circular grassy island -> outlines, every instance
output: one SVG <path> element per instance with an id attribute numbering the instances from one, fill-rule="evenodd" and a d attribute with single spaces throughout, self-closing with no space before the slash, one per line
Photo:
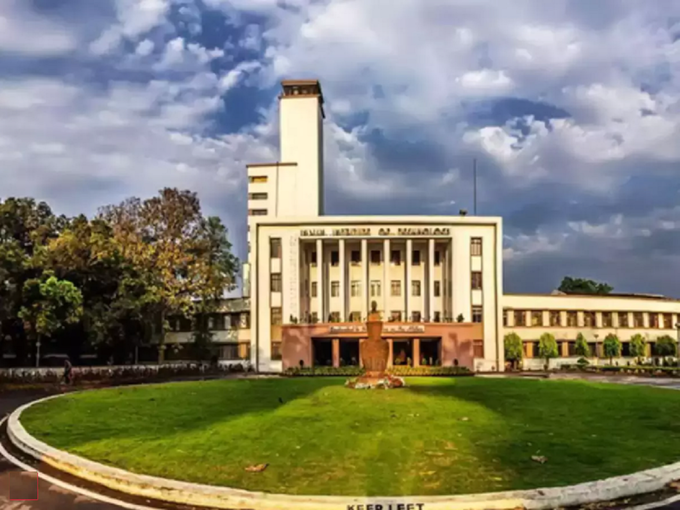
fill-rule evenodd
<path id="1" fill-rule="evenodd" d="M 316 495 L 358 495 L 381 496 L 460 494 L 566 485 L 630 473 L 680 460 L 680 392 L 645 387 L 570 381 L 475 378 L 446 379 L 409 378 L 405 389 L 384 391 L 346 390 L 343 378 L 302 378 L 205 381 L 91 391 L 57 398 L 33 406 L 22 414 L 21 421 L 29 433 L 53 446 L 95 461 L 135 472 L 186 481 L 277 493 Z M 248 472 L 244 468 L 263 463 L 269 464 L 263 472 Z"/>

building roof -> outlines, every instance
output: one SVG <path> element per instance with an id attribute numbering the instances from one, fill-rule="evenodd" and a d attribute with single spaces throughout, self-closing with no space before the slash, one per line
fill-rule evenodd
<path id="1" fill-rule="evenodd" d="M 559 291 L 554 291 L 550 294 L 532 293 L 504 293 L 504 295 L 509 297 L 513 296 L 520 297 L 524 296 L 543 297 L 555 297 L 578 298 L 606 299 L 607 298 L 640 299 L 668 301 L 677 301 L 679 299 L 656 294 L 638 293 L 621 293 L 599 294 L 586 294 L 566 293 Z"/>

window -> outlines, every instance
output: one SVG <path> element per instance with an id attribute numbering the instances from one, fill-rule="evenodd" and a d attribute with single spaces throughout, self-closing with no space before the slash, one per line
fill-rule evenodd
<path id="1" fill-rule="evenodd" d="M 318 313 L 319 312 L 315 311 L 311 313 L 311 317 L 310 318 L 312 323 L 318 323 L 319 321 Z"/>
<path id="2" fill-rule="evenodd" d="M 332 281 L 331 284 L 331 297 L 339 297 L 340 293 L 339 285 L 339 281 Z"/>
<path id="3" fill-rule="evenodd" d="M 360 312 L 354 311 L 355 312 L 350 312 L 349 318 L 349 322 L 361 322 L 361 316 Z"/>
<path id="4" fill-rule="evenodd" d="M 336 312 L 331 312 L 329 316 L 329 322 L 336 323 L 341 321 L 340 312 L 334 311 Z"/>
<path id="5" fill-rule="evenodd" d="M 435 250 L 434 255 L 434 265 L 436 266 L 440 266 L 441 264 L 441 253 L 439 250 Z"/>
<path id="6" fill-rule="evenodd" d="M 249 183 L 265 183 L 269 180 L 267 176 L 250 176 L 248 177 Z"/>
<path id="7" fill-rule="evenodd" d="M 664 313 L 666 314 L 663 314 L 663 328 L 666 329 L 673 329 L 673 327 L 672 314 L 668 313 Z"/>
<path id="8" fill-rule="evenodd" d="M 507 310 L 503 310 L 503 326 L 506 327 L 508 326 L 508 312 Z"/>
<path id="9" fill-rule="evenodd" d="M 339 253 L 337 250 L 333 250 L 332 252 L 331 250 L 330 256 L 331 266 L 338 266 L 339 264 Z"/>
<path id="10" fill-rule="evenodd" d="M 422 320 L 422 316 L 420 311 L 415 311 L 413 312 L 412 313 L 412 322 L 421 322 Z"/>
<path id="11" fill-rule="evenodd" d="M 213 316 L 209 316 L 208 318 L 208 322 L 207 327 L 208 325 L 208 330 L 214 330 L 215 328 L 215 321 Z"/>
<path id="12" fill-rule="evenodd" d="M 602 317 L 602 327 L 603 327 L 607 328 L 612 327 L 613 323 L 612 318 L 612 313 L 610 312 L 603 312 L 601 313 Z"/>
<path id="13" fill-rule="evenodd" d="M 659 317 L 657 313 L 649 313 L 650 324 L 649 325 L 650 328 L 658 328 L 659 326 Z"/>
<path id="14" fill-rule="evenodd" d="M 318 291 L 317 282 L 312 282 L 311 285 L 311 297 L 315 298 L 316 296 L 317 298 Z"/>
<path id="15" fill-rule="evenodd" d="M 438 323 L 441 322 L 441 312 L 439 311 L 435 311 L 434 314 L 434 322 Z"/>
<path id="16" fill-rule="evenodd" d="M 633 317 L 634 328 L 640 328 L 644 327 L 644 322 L 643 313 L 641 312 L 634 312 Z"/>
<path id="17" fill-rule="evenodd" d="M 248 193 L 248 199 L 251 200 L 265 200 L 268 198 L 268 194 L 265 192 L 259 192 L 255 193 Z"/>
<path id="18" fill-rule="evenodd" d="M 473 343 L 473 356 L 476 358 L 484 358 L 484 344 L 483 340 L 474 340 Z"/>
<path id="19" fill-rule="evenodd" d="M 391 311 L 390 317 L 391 321 L 395 321 L 398 322 L 402 320 L 402 315 L 401 311 Z"/>
<path id="20" fill-rule="evenodd" d="M 482 239 L 480 238 L 472 238 L 471 241 L 471 255 L 476 256 L 481 256 L 482 254 Z"/>
<path id="21" fill-rule="evenodd" d="M 227 329 L 226 327 L 227 323 L 225 314 L 216 314 L 214 317 L 214 321 L 213 326 L 215 330 L 223 330 Z"/>
<path id="22" fill-rule="evenodd" d="M 250 314 L 248 313 L 241 313 L 239 316 L 239 328 L 242 329 L 249 329 L 250 327 Z"/>
<path id="23" fill-rule="evenodd" d="M 398 280 L 392 280 L 391 283 L 391 296 L 392 296 L 396 297 L 401 296 L 401 282 Z"/>
<path id="24" fill-rule="evenodd" d="M 618 312 L 619 327 L 629 327 L 629 321 L 628 312 Z"/>
<path id="25" fill-rule="evenodd" d="M 317 265 L 317 253 L 318 252 L 314 251 L 309 255 L 311 255 L 310 260 L 310 265 L 313 267 Z"/>
<path id="26" fill-rule="evenodd" d="M 270 288 L 271 292 L 281 292 L 282 290 L 282 285 L 281 274 L 279 273 L 274 273 L 276 274 L 271 274 L 270 279 Z"/>
<path id="27" fill-rule="evenodd" d="M 474 271 L 471 273 L 472 289 L 481 289 L 482 287 L 482 273 L 479 271 Z"/>
<path id="28" fill-rule="evenodd" d="M 352 250 L 350 254 L 350 259 L 351 265 L 355 266 L 360 264 L 361 262 L 361 252 L 358 250 Z"/>
<path id="29" fill-rule="evenodd" d="M 391 251 L 390 262 L 394 265 L 401 265 L 401 252 L 398 250 L 393 250 Z"/>
<path id="30" fill-rule="evenodd" d="M 412 296 L 418 297 L 421 296 L 421 282 L 418 280 L 414 280 L 410 283 L 412 283 Z"/>
<path id="31" fill-rule="evenodd" d="M 248 213 L 250 217 L 251 216 L 266 216 L 267 214 L 267 210 L 265 209 L 249 209 Z"/>
<path id="32" fill-rule="evenodd" d="M 281 259 L 281 238 L 270 238 L 269 242 L 270 244 L 270 258 L 275 259 Z"/>
<path id="33" fill-rule="evenodd" d="M 412 253 L 412 266 L 416 266 L 421 264 L 421 254 L 420 250 L 413 250 Z"/>
<path id="34" fill-rule="evenodd" d="M 272 341 L 271 344 L 271 359 L 274 360 L 281 360 L 282 358 L 282 349 L 281 351 L 282 342 L 278 341 Z"/>
<path id="35" fill-rule="evenodd" d="M 370 260 L 371 264 L 375 265 L 379 265 L 381 262 L 381 252 L 378 250 L 371 250 L 370 255 Z"/>
<path id="36" fill-rule="evenodd" d="M 472 322 L 475 323 L 482 323 L 482 321 L 483 311 L 481 306 L 473 306 L 472 309 Z"/>
<path id="37" fill-rule="evenodd" d="M 577 327 L 578 325 L 578 316 L 576 311 L 567 311 L 567 326 L 570 327 Z"/>
<path id="38" fill-rule="evenodd" d="M 370 282 L 370 293 L 371 297 L 380 297 L 381 295 L 381 281 L 377 280 L 374 280 Z"/>
<path id="39" fill-rule="evenodd" d="M 531 312 L 531 325 L 534 326 L 543 326 L 543 313 L 544 312 L 535 310 Z"/>
<path id="40" fill-rule="evenodd" d="M 272 308 L 271 309 L 271 325 L 281 325 L 282 323 L 282 309 L 279 307 L 274 307 Z"/>
<path id="41" fill-rule="evenodd" d="M 434 281 L 434 296 L 436 297 L 440 297 L 441 293 L 441 282 L 437 280 L 438 281 Z"/>
<path id="42" fill-rule="evenodd" d="M 524 310 L 515 310 L 514 313 L 514 322 L 515 326 L 526 326 L 526 314 Z"/>
<path id="43" fill-rule="evenodd" d="M 583 311 L 584 321 L 584 327 L 590 327 L 592 328 L 596 326 L 596 316 L 595 312 L 585 311 L 584 313 Z"/>
<path id="44" fill-rule="evenodd" d="M 553 327 L 557 327 L 561 326 L 561 321 L 560 312 L 558 311 L 550 311 L 550 326 Z"/>
<path id="45" fill-rule="evenodd" d="M 351 281 L 351 296 L 354 297 L 360 297 L 361 293 L 361 282 L 359 281 Z"/>

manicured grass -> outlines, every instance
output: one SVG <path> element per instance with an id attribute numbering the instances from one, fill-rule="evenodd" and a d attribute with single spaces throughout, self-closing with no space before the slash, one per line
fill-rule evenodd
<path id="1" fill-rule="evenodd" d="M 680 460 L 680 392 L 643 387 L 568 381 L 466 378 L 455 379 L 411 378 L 406 389 L 385 391 L 347 390 L 341 378 L 230 380 L 183 383 L 93 391 L 61 397 L 36 406 L 24 413 L 21 420 L 30 433 L 54 446 L 97 461 L 137 472 L 201 483 L 294 494 L 361 495 L 427 495 L 468 493 L 564 485 L 624 474 Z M 243 468 L 260 463 L 270 464 L 264 472 L 248 473 Z M 531 460 L 532 454 L 548 457 L 544 465 Z"/>

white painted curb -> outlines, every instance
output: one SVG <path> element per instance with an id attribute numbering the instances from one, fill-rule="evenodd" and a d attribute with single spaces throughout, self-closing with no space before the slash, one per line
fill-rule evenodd
<path id="1" fill-rule="evenodd" d="M 103 465 L 53 448 L 29 435 L 20 422 L 21 413 L 30 406 L 63 395 L 54 395 L 21 406 L 10 415 L 7 428 L 11 442 L 28 455 L 70 474 L 124 493 L 175 503 L 224 509 L 254 510 L 500 510 L 522 508 L 529 510 L 538 510 L 580 505 L 632 496 L 659 490 L 672 481 L 680 479 L 680 462 L 627 475 L 564 487 L 453 496 L 365 497 L 317 496 L 299 496 L 254 492 L 238 489 L 197 484 L 131 473 L 124 470 Z"/>

